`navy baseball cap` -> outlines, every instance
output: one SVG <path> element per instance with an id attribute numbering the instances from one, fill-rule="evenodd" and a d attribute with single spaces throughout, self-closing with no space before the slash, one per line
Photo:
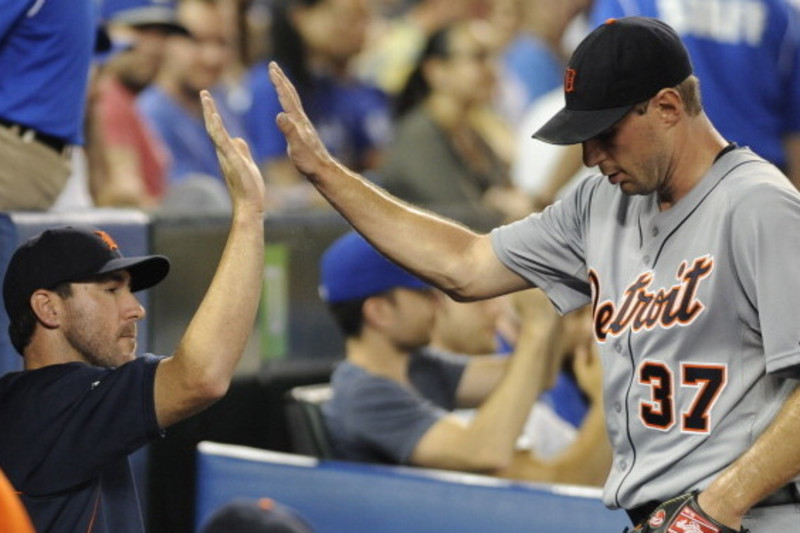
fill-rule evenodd
<path id="1" fill-rule="evenodd" d="M 169 259 L 160 255 L 123 257 L 116 242 L 105 232 L 95 228 L 79 226 L 65 226 L 46 230 L 19 246 L 12 256 L 3 281 L 3 297 L 6 310 L 12 322 L 29 306 L 30 297 L 37 289 L 52 289 L 61 283 L 85 281 L 97 276 L 127 269 L 131 276 L 131 291 L 138 291 L 154 286 L 167 276 L 170 266 Z"/>
<path id="2" fill-rule="evenodd" d="M 431 289 L 430 285 L 412 275 L 383 256 L 356 232 L 349 232 L 335 241 L 324 253 L 321 259 L 319 292 L 323 302 L 332 303 L 362 299 L 388 291 L 395 288 L 422 289 Z"/>
<path id="3" fill-rule="evenodd" d="M 224 505 L 212 514 L 206 523 L 201 529 L 201 533 L 314 533 L 311 527 L 295 510 L 268 498 L 261 498 L 257 500 L 237 499 Z"/>
<path id="4" fill-rule="evenodd" d="M 693 70 L 689 55 L 679 36 L 669 25 L 657 19 L 644 17 L 626 17 L 618 19 L 610 19 L 590 33 L 577 47 L 568 64 L 564 79 L 565 106 L 532 136 L 536 139 L 553 144 L 578 144 L 590 139 L 610 128 L 632 110 L 635 105 L 654 96 L 663 88 L 676 86 L 692 74 Z"/>
<path id="5" fill-rule="evenodd" d="M 172 0 L 103 0 L 102 9 L 102 18 L 105 23 L 121 23 L 131 26 L 160 26 L 170 32 L 188 35 L 188 30 L 177 20 L 176 3 Z"/>

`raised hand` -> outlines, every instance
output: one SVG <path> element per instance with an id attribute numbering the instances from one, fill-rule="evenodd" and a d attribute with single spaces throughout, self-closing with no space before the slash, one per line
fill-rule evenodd
<path id="1" fill-rule="evenodd" d="M 264 181 L 259 170 L 252 157 L 247 143 L 242 138 L 231 138 L 222 121 L 217 109 L 213 98 L 208 91 L 203 90 L 200 94 L 206 129 L 216 148 L 217 155 L 233 204 L 234 212 L 244 209 L 251 209 L 261 214 L 267 209 L 266 193 Z"/>
<path id="2" fill-rule="evenodd" d="M 305 113 L 299 96 L 294 86 L 275 62 L 269 62 L 269 76 L 277 92 L 283 111 L 277 115 L 276 120 L 278 126 L 286 138 L 288 156 L 299 172 L 312 180 L 324 166 L 336 164 L 322 142 L 313 125 Z"/>

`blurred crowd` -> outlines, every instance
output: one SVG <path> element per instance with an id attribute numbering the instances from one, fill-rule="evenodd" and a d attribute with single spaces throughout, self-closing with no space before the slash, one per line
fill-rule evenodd
<path id="1" fill-rule="evenodd" d="M 684 33 L 700 76 L 712 94 L 704 94 L 711 118 L 757 112 L 757 116 L 731 122 L 725 135 L 777 164 L 798 184 L 800 113 L 797 102 L 798 54 L 797 6 L 789 0 L 765 1 L 762 16 L 741 21 L 740 29 L 714 33 L 714 9 L 692 13 L 694 2 L 587 0 L 177 0 L 94 0 L 94 24 L 98 29 L 85 97 L 80 104 L 80 130 L 62 139 L 70 170 L 59 160 L 59 178 L 44 201 L 10 203 L 5 209 L 70 210 L 98 207 L 132 207 L 152 211 L 226 212 L 230 207 L 212 146 L 203 129 L 198 91 L 209 88 L 216 97 L 231 133 L 246 138 L 269 186 L 272 212 L 329 209 L 287 160 L 285 141 L 273 121 L 280 105 L 267 76 L 267 63 L 274 59 L 288 72 L 325 144 L 338 160 L 404 199 L 474 225 L 489 227 L 539 211 L 555 200 L 570 182 L 584 173 L 579 146 L 557 147 L 530 139 L 530 134 L 563 103 L 561 88 L 566 59 L 583 36 L 607 16 L 644 15 L 666 18 Z M 3 125 L 59 138 L 58 132 L 0 109 Z M 703 57 L 721 55 L 754 75 L 731 84 L 732 69 Z M 16 158 L 38 158 L 30 154 L 16 154 Z M 715 0 L 734 5 L 738 0 Z"/>
<path id="2" fill-rule="evenodd" d="M 279 104 L 266 75 L 267 61 L 277 60 L 297 84 L 307 110 L 330 151 L 344 164 L 373 178 L 375 182 L 420 205 L 443 207 L 464 220 L 498 222 L 516 219 L 543 206 L 534 186 L 513 180 L 517 126 L 539 98 L 560 86 L 563 66 L 572 45 L 585 33 L 589 0 L 423 0 L 419 1 L 327 0 L 102 0 L 93 6 L 98 35 L 89 63 L 88 81 L 76 133 L 64 139 L 60 165 L 71 170 L 53 186 L 58 193 L 34 203 L 16 202 L 6 210 L 75 210 L 96 207 L 130 207 L 153 211 L 224 212 L 230 208 L 214 152 L 203 128 L 198 92 L 206 87 L 215 95 L 231 133 L 246 138 L 269 186 L 273 212 L 328 208 L 288 162 L 284 140 L 273 121 Z M 11 124 L 45 134 L 48 127 L 0 109 L 0 117 Z"/>

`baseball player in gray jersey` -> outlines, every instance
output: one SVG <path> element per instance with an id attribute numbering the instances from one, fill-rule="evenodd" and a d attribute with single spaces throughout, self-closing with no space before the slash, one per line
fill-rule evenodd
<path id="1" fill-rule="evenodd" d="M 565 74 L 566 106 L 535 134 L 538 139 L 557 144 L 582 143 L 585 165 L 599 167 L 603 174 L 586 179 L 561 201 L 541 213 L 483 235 L 399 201 L 337 163 L 328 155 L 303 111 L 298 95 L 275 63 L 269 69 L 284 110 L 277 118 L 295 165 L 343 216 L 385 255 L 459 299 L 479 299 L 538 285 L 562 313 L 593 302 L 595 332 L 603 357 L 608 432 L 616 454 L 604 493 L 606 505 L 625 508 L 639 531 L 731 532 L 746 528 L 761 533 L 799 530 L 800 506 L 794 481 L 800 473 L 800 393 L 796 387 L 800 362 L 800 275 L 795 266 L 800 257 L 800 195 L 779 171 L 746 148 L 725 141 L 702 112 L 698 84 L 686 51 L 671 27 L 651 18 L 624 18 L 604 24 L 587 36 L 574 53 Z"/>

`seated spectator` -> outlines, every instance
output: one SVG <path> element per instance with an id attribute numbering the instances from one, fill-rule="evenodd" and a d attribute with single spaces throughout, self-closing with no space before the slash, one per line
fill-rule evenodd
<path id="1" fill-rule="evenodd" d="M 345 334 L 346 359 L 335 370 L 332 377 L 333 399 L 323 405 L 323 415 L 335 454 L 343 459 L 479 472 L 513 478 L 552 481 L 580 474 L 558 458 L 546 464 L 525 452 L 517 452 L 514 446 L 534 401 L 543 390 L 550 366 L 555 363 L 555 344 L 562 323 L 539 290 L 521 292 L 515 301 L 523 325 L 511 358 L 461 356 L 429 348 L 438 296 L 429 286 L 388 261 L 356 233 L 348 233 L 333 244 L 322 257 L 320 292 Z M 470 423 L 449 412 L 455 408 L 480 406 Z"/>
<path id="2" fill-rule="evenodd" d="M 584 166 L 581 145 L 559 145 L 549 144 L 531 137 L 532 133 L 545 124 L 553 114 L 563 107 L 565 101 L 563 91 L 561 87 L 540 97 L 525 112 L 516 131 L 515 145 L 517 154 L 511 166 L 512 181 L 533 199 L 535 207 L 540 210 L 551 204 L 582 179 L 598 171 L 597 167 L 588 168 Z"/>
<path id="3" fill-rule="evenodd" d="M 602 385 L 601 366 L 594 351 L 589 307 L 563 317 L 564 331 L 556 361 L 546 379 L 546 389 L 535 403 L 517 443 L 517 449 L 531 450 L 540 459 L 550 459 L 574 446 L 578 449 L 608 450 L 604 458 L 598 453 L 572 453 L 576 460 L 583 464 L 583 477 L 580 482 L 601 485 L 607 475 L 611 456 L 610 449 L 605 432 L 602 404 Z M 436 313 L 430 346 L 441 351 L 476 356 L 507 353 L 513 345 L 519 329 L 519 323 L 503 326 L 510 321 L 506 297 L 472 302 L 458 302 L 444 297 Z M 473 417 L 474 409 L 457 411 L 460 416 Z"/>
<path id="4" fill-rule="evenodd" d="M 570 53 L 565 37 L 577 18 L 587 9 L 590 2 L 586 0 L 497 0 L 492 3 L 492 9 L 489 19 L 495 31 L 500 59 L 499 77 L 500 81 L 494 104 L 504 118 L 516 126 L 526 109 L 542 96 L 552 90 L 561 87 L 564 69 Z"/>
<path id="5" fill-rule="evenodd" d="M 94 150 L 90 172 L 90 189 L 96 206 L 154 208 L 159 204 L 166 189 L 169 153 L 161 140 L 144 121 L 136 106 L 136 98 L 153 80 L 161 67 L 167 38 L 172 33 L 186 34 L 186 30 L 178 24 L 173 3 L 150 0 L 106 0 L 103 5 L 103 15 L 111 41 L 127 48 L 111 56 L 100 68 L 93 85 L 96 89 L 90 100 L 90 148 Z"/>
<path id="6" fill-rule="evenodd" d="M 220 83 L 229 61 L 233 56 L 232 41 L 233 29 L 226 23 L 220 0 L 184 0 L 178 6 L 178 21 L 189 31 L 190 36 L 174 35 L 167 44 L 166 58 L 154 84 L 141 93 L 138 100 L 139 109 L 167 146 L 172 160 L 167 194 L 163 206 L 168 209 L 170 198 L 177 194 L 175 188 L 189 187 L 206 191 L 212 196 L 211 205 L 226 198 L 224 183 L 213 145 L 205 131 L 200 100 L 197 95 L 200 90 L 209 89 L 215 97 L 218 110 L 233 137 L 244 137 L 244 131 L 240 118 L 228 109 Z"/>
<path id="7" fill-rule="evenodd" d="M 391 119 L 388 99 L 382 91 L 357 80 L 351 72 L 351 61 L 363 48 L 370 7 L 366 0 L 279 0 L 274 8 L 271 35 L 273 58 L 286 68 L 287 75 L 291 77 L 303 98 L 306 112 L 319 131 L 323 142 L 331 153 L 344 164 L 361 172 L 374 169 L 391 134 Z M 246 115 L 246 124 L 254 156 L 271 188 L 271 196 L 285 209 L 315 207 L 323 207 L 324 202 L 296 171 L 286 156 L 286 143 L 274 119 L 280 108 L 276 92 L 268 79 L 266 66 L 262 63 L 252 69 L 249 77 L 252 105 Z"/>
<path id="8" fill-rule="evenodd" d="M 455 218 L 474 226 L 476 219 L 490 225 L 520 218 L 530 213 L 532 206 L 527 196 L 510 182 L 508 159 L 500 154 L 478 129 L 472 119 L 485 112 L 491 97 L 495 81 L 489 28 L 482 22 L 468 21 L 450 25 L 435 33 L 428 42 L 422 55 L 403 92 L 398 96 L 395 136 L 376 178 L 382 186 L 395 195 L 412 203 L 440 211 L 445 210 Z"/>
<path id="9" fill-rule="evenodd" d="M 367 45 L 357 59 L 357 71 L 360 78 L 379 87 L 392 97 L 398 94 L 405 85 L 428 39 L 433 33 L 446 25 L 478 14 L 480 0 L 416 0 L 405 3 L 402 12 L 375 18 L 371 24 Z"/>

